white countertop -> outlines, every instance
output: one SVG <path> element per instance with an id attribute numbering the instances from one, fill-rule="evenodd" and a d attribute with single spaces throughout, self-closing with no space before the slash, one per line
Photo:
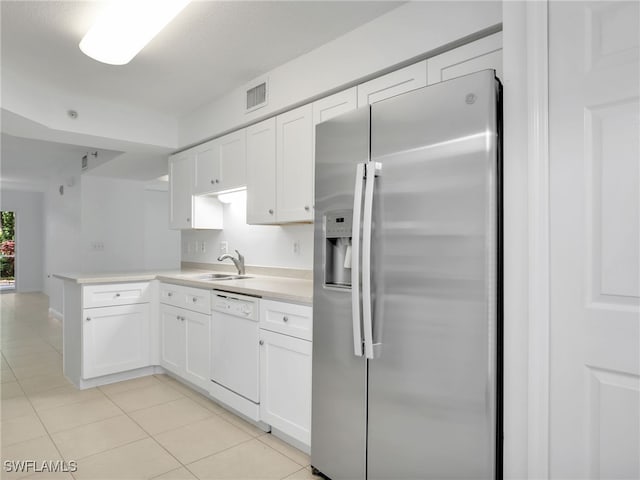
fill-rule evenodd
<path id="1" fill-rule="evenodd" d="M 172 271 L 148 271 L 113 273 L 68 273 L 54 274 L 55 278 L 80 284 L 119 283 L 124 282 L 147 281 L 157 279 L 163 282 L 178 284 L 200 288 L 204 288 L 251 295 L 280 300 L 311 304 L 313 295 L 313 284 L 312 280 L 278 276 L 246 274 L 249 278 L 234 280 L 202 280 L 195 277 L 212 271 L 194 270 L 174 270 Z"/>

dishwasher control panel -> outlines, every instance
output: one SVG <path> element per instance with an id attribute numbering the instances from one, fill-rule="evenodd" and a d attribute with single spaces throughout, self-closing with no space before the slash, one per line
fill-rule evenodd
<path id="1" fill-rule="evenodd" d="M 256 299 L 244 297 L 238 297 L 231 294 L 221 293 L 214 291 L 213 294 L 213 298 L 212 309 L 217 312 L 224 313 L 230 315 L 257 321 L 257 317 L 258 307 Z"/>

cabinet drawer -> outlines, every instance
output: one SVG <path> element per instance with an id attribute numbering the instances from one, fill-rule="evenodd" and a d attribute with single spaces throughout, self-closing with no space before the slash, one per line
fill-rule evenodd
<path id="1" fill-rule="evenodd" d="M 268 300 L 260 300 L 260 328 L 289 335 L 298 338 L 308 340 L 312 340 L 312 308 L 309 306 L 300 305 Z"/>
<path id="2" fill-rule="evenodd" d="M 138 282 L 134 283 L 107 284 L 97 285 L 88 285 L 83 287 L 83 308 L 89 308 L 144 303 L 150 302 L 149 282 Z"/>
<path id="3" fill-rule="evenodd" d="M 211 310 L 211 291 L 209 290 L 194 288 L 178 285 L 161 283 L 160 288 L 160 302 L 166 304 L 206 314 L 210 314 Z"/>

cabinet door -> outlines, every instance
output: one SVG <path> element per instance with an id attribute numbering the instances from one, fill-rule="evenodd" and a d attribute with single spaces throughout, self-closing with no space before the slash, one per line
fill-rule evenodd
<path id="1" fill-rule="evenodd" d="M 260 412 L 261 420 L 306 445 L 310 445 L 311 411 L 312 342 L 298 339 L 260 329 L 260 352 Z"/>
<path id="2" fill-rule="evenodd" d="M 185 358 L 184 378 L 189 381 L 204 388 L 208 387 L 210 380 L 210 343 L 211 333 L 210 328 L 211 316 L 186 310 L 182 310 L 182 315 L 185 319 L 184 323 L 185 331 L 185 343 L 186 347 Z"/>
<path id="3" fill-rule="evenodd" d="M 313 123 L 314 127 L 319 123 L 330 119 L 341 114 L 357 109 L 357 87 L 352 87 L 352 88 L 345 90 L 319 100 L 313 103 Z"/>
<path id="4" fill-rule="evenodd" d="M 104 375 L 121 372 L 150 365 L 150 342 L 149 304 L 137 304 L 86 309 L 83 311 L 82 336 L 82 377 L 87 379 Z"/>
<path id="5" fill-rule="evenodd" d="M 196 147 L 195 152 L 194 169 L 194 179 L 195 185 L 194 194 L 207 194 L 221 189 L 221 163 L 219 147 L 219 140 L 213 140 Z"/>
<path id="6" fill-rule="evenodd" d="M 185 338 L 185 317 L 182 309 L 166 305 L 161 305 L 160 310 L 160 335 L 161 339 L 160 360 L 162 366 L 168 370 L 179 375 L 183 375 L 185 362 L 185 347 L 186 343 Z"/>
<path id="7" fill-rule="evenodd" d="M 312 104 L 308 104 L 280 115 L 276 117 L 277 184 L 277 223 L 312 221 L 313 217 L 312 207 L 313 203 L 313 142 L 312 135 L 313 129 Z"/>
<path id="8" fill-rule="evenodd" d="M 244 129 L 227 135 L 217 140 L 219 148 L 221 186 L 220 190 L 227 190 L 234 189 L 246 186 L 246 132 Z"/>
<path id="9" fill-rule="evenodd" d="M 426 61 L 422 61 L 417 63 L 376 78 L 370 81 L 357 86 L 358 92 L 358 107 L 360 107 L 374 103 L 427 85 L 427 70 Z"/>
<path id="10" fill-rule="evenodd" d="M 247 165 L 247 224 L 271 224 L 276 223 L 276 125 L 275 116 L 246 129 Z"/>
<path id="11" fill-rule="evenodd" d="M 495 69 L 498 77 L 502 78 L 502 33 L 499 32 L 428 59 L 427 63 L 428 83 L 429 85 L 453 78 L 487 69 Z"/>
<path id="12" fill-rule="evenodd" d="M 193 166 L 194 158 L 193 154 L 183 153 L 170 157 L 169 162 L 170 225 L 171 229 L 181 229 L 190 228 L 192 219 L 192 198 L 193 176 Z"/>

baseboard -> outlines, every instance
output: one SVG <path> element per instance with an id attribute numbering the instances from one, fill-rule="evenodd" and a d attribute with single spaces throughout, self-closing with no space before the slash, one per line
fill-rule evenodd
<path id="1" fill-rule="evenodd" d="M 63 314 L 54 309 L 50 307 L 48 310 L 49 315 L 61 321 L 62 323 L 63 319 Z"/>

